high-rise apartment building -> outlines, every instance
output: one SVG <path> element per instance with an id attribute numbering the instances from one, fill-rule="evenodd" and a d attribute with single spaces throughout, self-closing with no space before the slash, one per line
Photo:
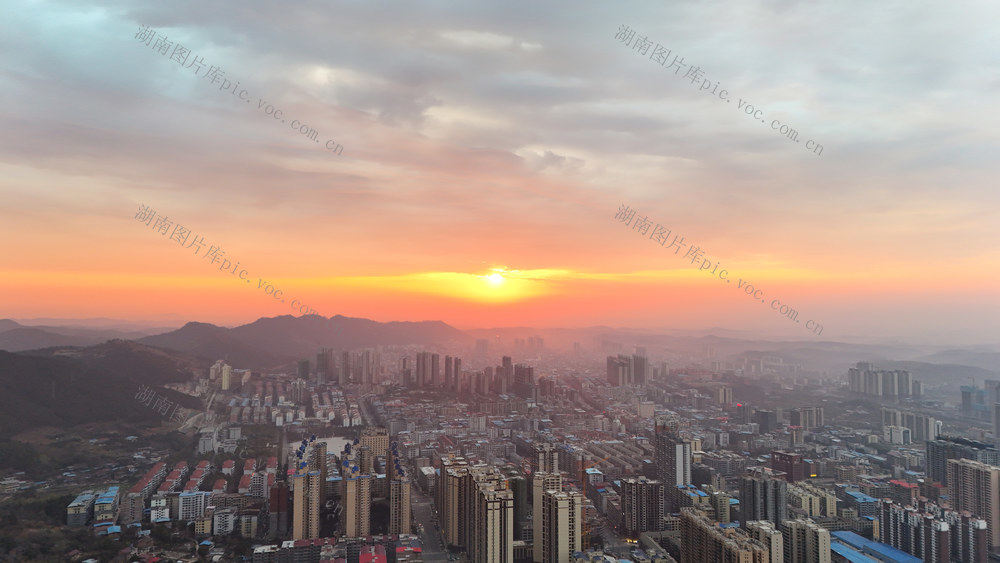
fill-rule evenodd
<path id="1" fill-rule="evenodd" d="M 328 464 L 327 443 L 323 441 L 315 441 L 310 444 L 309 452 L 308 467 L 309 471 L 316 471 L 320 473 L 320 492 L 321 502 L 325 501 L 325 488 L 328 477 Z"/>
<path id="2" fill-rule="evenodd" d="M 800 407 L 790 411 L 790 425 L 795 426 L 800 426 L 806 429 L 812 429 L 825 426 L 824 412 L 822 407 Z"/>
<path id="3" fill-rule="evenodd" d="M 795 485 L 789 485 L 787 493 L 789 503 L 792 507 L 800 509 L 809 517 L 837 517 L 837 497 L 832 491 L 818 487 L 808 483 L 799 483 Z"/>
<path id="4" fill-rule="evenodd" d="M 681 553 L 680 563 L 699 563 L 710 562 L 737 563 L 771 563 L 770 552 L 767 545 L 752 538 L 741 529 L 720 527 L 697 508 L 687 507 L 681 509 L 680 521 Z"/>
<path id="5" fill-rule="evenodd" d="M 607 356 L 607 381 L 613 386 L 644 385 L 649 379 L 651 369 L 648 360 L 644 355 L 636 354 L 630 355 L 620 354 L 617 357 L 613 356 Z"/>
<path id="6" fill-rule="evenodd" d="M 541 541 L 544 531 L 543 527 L 544 497 L 545 493 L 551 491 L 559 493 L 562 489 L 562 479 L 559 473 L 537 473 L 532 474 L 532 508 L 533 548 L 533 561 L 539 563 L 543 561 L 544 555 L 543 545 Z"/>
<path id="7" fill-rule="evenodd" d="M 785 520 L 781 526 L 783 536 L 784 552 L 784 563 L 831 563 L 831 539 L 830 532 L 809 519 L 796 519 L 794 520 Z"/>
<path id="8" fill-rule="evenodd" d="M 766 434 L 775 431 L 778 427 L 776 411 L 770 410 L 757 409 L 754 415 L 754 421 L 757 422 L 760 434 Z"/>
<path id="9" fill-rule="evenodd" d="M 878 519 L 879 541 L 917 557 L 927 563 L 944 563 L 949 561 L 975 563 L 985 563 L 988 558 L 987 548 L 988 542 L 986 522 L 967 513 L 960 513 L 945 509 L 925 499 L 919 502 L 920 506 L 907 506 L 887 500 L 881 501 Z"/>
<path id="10" fill-rule="evenodd" d="M 931 416 L 924 414 L 908 411 L 883 407 L 882 412 L 882 426 L 902 426 L 910 429 L 911 433 L 911 439 L 915 442 L 935 440 L 940 433 L 942 423 Z"/>
<path id="11" fill-rule="evenodd" d="M 363 429 L 359 437 L 359 444 L 369 448 L 373 455 L 385 455 L 389 454 L 390 440 L 388 429 L 384 427 L 374 427 L 370 426 Z"/>
<path id="12" fill-rule="evenodd" d="M 514 525 L 514 540 L 525 540 L 528 535 L 528 515 L 530 512 L 530 504 L 528 501 L 528 494 L 529 482 L 521 471 L 516 469 L 508 469 L 505 475 L 507 483 L 507 487 L 513 495 L 515 524 Z"/>
<path id="13" fill-rule="evenodd" d="M 338 384 L 342 387 L 347 386 L 351 381 L 353 364 L 350 351 L 341 351 L 339 365 L 337 371 Z"/>
<path id="14" fill-rule="evenodd" d="M 320 516 L 321 494 L 324 485 L 321 481 L 320 471 L 307 471 L 303 469 L 292 476 L 293 497 L 292 514 L 292 540 L 319 538 Z"/>
<path id="15" fill-rule="evenodd" d="M 454 375 L 454 358 L 449 355 L 445 355 L 444 379 L 444 383 L 446 388 L 453 389 L 455 376 Z"/>
<path id="16" fill-rule="evenodd" d="M 926 442 L 926 474 L 927 478 L 947 486 L 947 460 L 952 459 L 967 459 L 1000 466 L 1000 450 L 986 443 L 958 437 L 941 436 L 938 439 Z"/>
<path id="17" fill-rule="evenodd" d="M 779 451 L 771 451 L 771 467 L 774 471 L 783 473 L 785 479 L 789 482 L 803 481 L 806 477 L 806 465 L 802 454 Z"/>
<path id="18" fill-rule="evenodd" d="M 740 478 L 740 497 L 741 521 L 762 520 L 767 520 L 779 526 L 787 517 L 787 488 L 788 484 L 785 480 L 773 477 L 764 471 L 756 471 Z"/>
<path id="19" fill-rule="evenodd" d="M 231 389 L 232 381 L 232 367 L 227 364 L 223 364 L 221 371 L 221 389 L 225 391 Z"/>
<path id="20" fill-rule="evenodd" d="M 446 543 L 450 546 L 462 546 L 467 543 L 468 521 L 472 518 L 465 499 L 469 495 L 467 490 L 471 485 L 468 462 L 462 458 L 442 458 L 437 485 L 437 501 L 440 524 Z"/>
<path id="21" fill-rule="evenodd" d="M 381 364 L 381 358 L 380 354 L 377 350 L 369 349 L 366 349 L 356 352 L 354 371 L 354 381 L 366 385 L 371 385 L 375 383 L 379 373 L 379 367 Z"/>
<path id="22" fill-rule="evenodd" d="M 544 442 L 536 445 L 535 450 L 537 457 L 537 467 L 536 472 L 541 473 L 559 473 L 559 452 L 553 443 Z"/>
<path id="23" fill-rule="evenodd" d="M 691 484 L 691 442 L 681 437 L 679 433 L 677 419 L 667 416 L 661 416 L 656 419 L 654 443 L 658 481 L 663 483 L 667 491 L 667 501 L 670 505 L 667 509 L 672 513 L 679 505 L 673 494 L 676 486 Z"/>
<path id="24" fill-rule="evenodd" d="M 582 550 L 582 534 L 583 510 L 582 495 L 577 492 L 545 491 L 542 497 L 542 532 L 541 537 L 533 540 L 542 544 L 542 563 L 570 563 L 573 553 Z"/>
<path id="25" fill-rule="evenodd" d="M 863 362 L 858 362 L 855 368 L 850 368 L 848 372 L 848 385 L 851 392 L 880 398 L 886 400 L 894 400 L 912 397 L 915 381 L 911 380 L 910 373 L 905 370 L 876 370 L 871 363 Z"/>
<path id="26" fill-rule="evenodd" d="M 521 364 L 514 365 L 512 390 L 519 397 L 527 399 L 534 399 L 536 386 L 534 368 L 530 366 Z"/>
<path id="27" fill-rule="evenodd" d="M 995 445 L 1000 445 L 1000 402 L 996 402 L 998 403 L 994 403 L 992 410 L 992 417 L 993 439 Z"/>
<path id="28" fill-rule="evenodd" d="M 370 526 L 372 495 L 372 473 L 362 473 L 360 467 L 349 462 L 349 466 L 342 466 L 342 486 L 341 501 L 344 507 L 343 515 L 345 533 L 345 537 L 364 537 L 370 535 Z"/>
<path id="29" fill-rule="evenodd" d="M 506 490 L 506 482 L 502 474 L 494 467 L 482 465 L 471 466 L 462 458 L 443 458 L 438 487 L 439 516 L 443 533 L 448 544 L 471 552 L 478 537 L 476 536 L 477 496 L 480 488 L 489 484 L 496 491 Z M 509 494 L 509 520 L 503 521 L 508 523 L 513 535 L 513 495 Z M 510 491 L 499 495 L 506 498 Z M 504 512 L 503 518 L 508 518 L 508 514 Z"/>
<path id="30" fill-rule="evenodd" d="M 417 354 L 416 363 L 416 381 L 419 386 L 435 386 L 440 384 L 440 357 L 438 353 L 421 352 Z"/>
<path id="31" fill-rule="evenodd" d="M 334 360 L 333 351 L 327 348 L 323 348 L 317 353 L 316 362 L 316 383 L 319 385 L 323 385 L 332 379 L 333 364 Z"/>
<path id="32" fill-rule="evenodd" d="M 632 362 L 630 356 L 619 355 L 618 357 L 610 356 L 607 357 L 607 380 L 610 386 L 623 386 L 632 384 Z"/>
<path id="33" fill-rule="evenodd" d="M 714 512 L 714 519 L 721 523 L 728 523 L 732 521 L 731 502 L 732 497 L 726 492 L 721 490 L 717 490 L 713 485 L 706 485 L 701 488 L 708 494 L 708 503 L 712 508 Z"/>
<path id="34" fill-rule="evenodd" d="M 635 385 L 645 385 L 649 379 L 650 371 L 649 361 L 645 355 L 637 353 L 632 356 L 632 363 L 633 367 L 632 380 Z"/>
<path id="35" fill-rule="evenodd" d="M 659 417 L 657 421 L 654 447 L 656 456 L 657 466 L 661 472 L 660 479 L 666 485 L 685 485 L 691 482 L 690 470 L 691 462 L 691 444 L 689 440 L 682 438 L 677 428 L 676 420 Z"/>
<path id="36" fill-rule="evenodd" d="M 777 526 L 768 521 L 751 521 L 746 523 L 746 532 L 749 537 L 761 543 L 768 548 L 769 556 L 769 563 L 785 563 L 785 558 L 784 539 L 783 535 Z"/>
<path id="37" fill-rule="evenodd" d="M 411 514 L 410 497 L 411 483 L 402 464 L 404 460 L 400 457 L 397 442 L 392 442 L 387 453 L 387 478 L 390 484 L 389 498 L 390 508 L 389 534 L 409 534 L 411 529 Z M 371 447 L 379 447 L 381 443 L 381 432 L 375 431 L 373 436 L 369 436 Z M 388 431 L 385 431 L 385 438 L 388 439 Z"/>
<path id="38" fill-rule="evenodd" d="M 222 368 L 223 364 L 223 360 L 217 360 L 214 365 L 209 368 L 209 372 L 210 380 L 213 381 L 221 377 Z"/>
<path id="39" fill-rule="evenodd" d="M 513 535 L 514 529 L 514 504 L 512 491 L 503 488 L 503 480 L 488 479 L 476 482 L 474 494 L 474 523 L 472 527 L 471 552 L 473 561 L 485 563 L 513 563 L 514 559 Z"/>
<path id="40" fill-rule="evenodd" d="M 648 479 L 644 477 L 621 479 L 621 503 L 623 515 L 624 534 L 629 538 L 637 539 L 641 533 L 649 531 L 662 531 L 663 527 L 665 488 L 662 482 Z"/>
<path id="41" fill-rule="evenodd" d="M 979 462 L 964 459 L 956 460 L 948 460 L 948 488 L 952 505 L 957 512 L 967 511 L 986 522 L 989 534 L 989 550 L 1000 545 L 1000 468 Z"/>
<path id="42" fill-rule="evenodd" d="M 989 530 L 986 522 L 967 513 L 959 513 L 955 511 L 949 510 L 936 516 L 948 525 L 952 561 L 974 563 L 986 563 L 989 558 Z"/>
<path id="43" fill-rule="evenodd" d="M 411 484 L 410 479 L 405 476 L 405 472 L 401 471 L 399 476 L 390 481 L 390 486 L 389 503 L 390 511 L 389 528 L 388 533 L 391 535 L 411 533 L 411 517 L 410 498 Z"/>

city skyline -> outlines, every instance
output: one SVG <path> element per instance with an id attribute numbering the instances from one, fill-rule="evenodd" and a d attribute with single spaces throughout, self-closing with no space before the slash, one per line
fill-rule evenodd
<path id="1" fill-rule="evenodd" d="M 998 52 L 989 22 L 1000 16 L 1000 6 L 978 0 L 959 7 L 896 1 L 875 6 L 857 1 L 810 7 L 769 0 L 722 9 L 709 5 L 512 5 L 441 2 L 427 7 L 389 1 L 380 6 L 245 2 L 226 8 L 183 10 L 151 2 L 15 2 L 7 6 L 0 32 L 0 86 L 8 95 L 0 113 L 0 196 L 4 208 L 3 316 L 16 319 L 113 317 L 133 321 L 192 320 L 230 326 L 297 312 L 257 286 L 269 284 L 319 312 L 388 321 L 442 320 L 459 328 L 499 326 L 731 329 L 805 341 L 867 338 L 994 344 L 1000 318 L 995 282 L 1000 269 L 995 172 L 996 78 L 988 71 Z M 731 283 L 703 273 L 687 259 L 639 237 L 613 217 L 625 203 L 703 249 L 733 275 Z M 219 246 L 253 277 L 245 282 L 134 218 L 141 204 Z M 679 73 L 616 36 L 623 25 L 685 60 Z M 738 278 L 799 311 L 798 325 L 735 290 Z M 203 72 L 171 58 L 178 44 L 202 59 Z M 800 131 L 801 145 L 765 124 L 775 119 Z M 319 132 L 317 143 L 287 125 L 294 119 Z M 159 44 L 136 37 L 145 26 L 163 35 Z M 807 138 L 823 144 L 821 157 L 804 148 Z M 821 337 L 804 328 L 807 319 L 824 326 Z M 704 78 L 684 77 L 696 65 Z"/>

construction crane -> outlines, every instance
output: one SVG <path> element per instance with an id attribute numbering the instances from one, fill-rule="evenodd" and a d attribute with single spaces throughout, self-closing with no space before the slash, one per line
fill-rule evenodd
<path id="1" fill-rule="evenodd" d="M 599 465 L 612 457 L 610 455 L 602 459 L 595 462 L 590 462 L 584 463 L 581 454 L 580 482 L 583 495 L 583 500 L 581 501 L 582 515 L 582 535 L 581 546 L 585 549 L 591 548 L 591 544 L 589 534 L 589 525 L 585 509 L 585 500 L 587 497 L 587 483 L 586 470 Z"/>

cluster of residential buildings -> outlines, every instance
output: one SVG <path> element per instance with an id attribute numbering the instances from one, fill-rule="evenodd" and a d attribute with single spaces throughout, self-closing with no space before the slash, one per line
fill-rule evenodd
<path id="1" fill-rule="evenodd" d="M 313 371 L 304 359 L 295 375 L 238 373 L 219 361 L 208 378 L 223 388 L 228 376 L 228 421 L 201 438 L 208 451 L 228 451 L 248 425 L 275 425 L 301 442 L 262 463 L 246 459 L 234 491 L 225 479 L 207 480 L 218 472 L 206 462 L 155 465 L 121 498 L 117 490 L 82 495 L 66 510 L 73 523 L 193 522 L 199 536 L 238 534 L 272 544 L 255 547 L 254 560 L 418 561 L 435 542 L 482 562 L 669 561 L 729 561 L 803 563 L 838 561 L 982 561 L 1000 542 L 1000 453 L 986 442 L 943 435 L 944 424 L 924 402 L 922 386 L 903 370 L 884 371 L 860 362 L 837 387 L 800 376 L 796 368 L 767 357 L 746 359 L 737 367 L 671 367 L 649 361 L 644 349 L 607 356 L 599 369 L 583 357 L 530 366 L 504 356 L 499 365 L 469 369 L 460 357 L 423 351 L 397 356 L 380 349 L 339 352 L 323 349 Z M 431 496 L 436 521 L 414 520 L 413 491 Z M 375 531 L 374 506 L 383 502 L 390 508 L 386 528 Z M 770 391 L 753 403 L 741 397 L 749 383 Z M 218 469 L 225 477 L 236 473 L 238 465 L 231 460 Z M 346 434 L 352 436 L 334 449 L 330 434 Z"/>

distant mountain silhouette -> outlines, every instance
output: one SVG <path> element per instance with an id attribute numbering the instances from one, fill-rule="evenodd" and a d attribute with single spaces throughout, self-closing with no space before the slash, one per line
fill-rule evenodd
<path id="1" fill-rule="evenodd" d="M 34 327 L 20 327 L 0 332 L 0 349 L 12 352 L 57 346 L 83 346 L 96 343 L 89 338 L 77 336 L 68 336 L 54 333 Z"/>
<path id="2" fill-rule="evenodd" d="M 287 315 L 271 318 L 262 318 L 249 324 L 229 329 L 205 323 L 192 322 L 175 331 L 139 339 L 140 343 L 174 350 L 211 359 L 228 358 L 232 366 L 265 367 L 282 365 L 297 359 L 312 358 L 321 347 L 345 349 L 384 345 L 429 345 L 449 343 L 468 344 L 473 340 L 471 336 L 441 321 L 397 322 L 383 323 L 367 319 L 346 317 L 339 315 L 329 318 L 313 315 L 298 317 Z"/>
<path id="3" fill-rule="evenodd" d="M 14 352 L 58 346 L 90 346 L 116 338 L 139 338 L 150 333 L 130 332 L 106 328 L 91 328 L 76 326 L 57 326 L 23 325 L 9 319 L 0 319 L 0 350 Z"/>

